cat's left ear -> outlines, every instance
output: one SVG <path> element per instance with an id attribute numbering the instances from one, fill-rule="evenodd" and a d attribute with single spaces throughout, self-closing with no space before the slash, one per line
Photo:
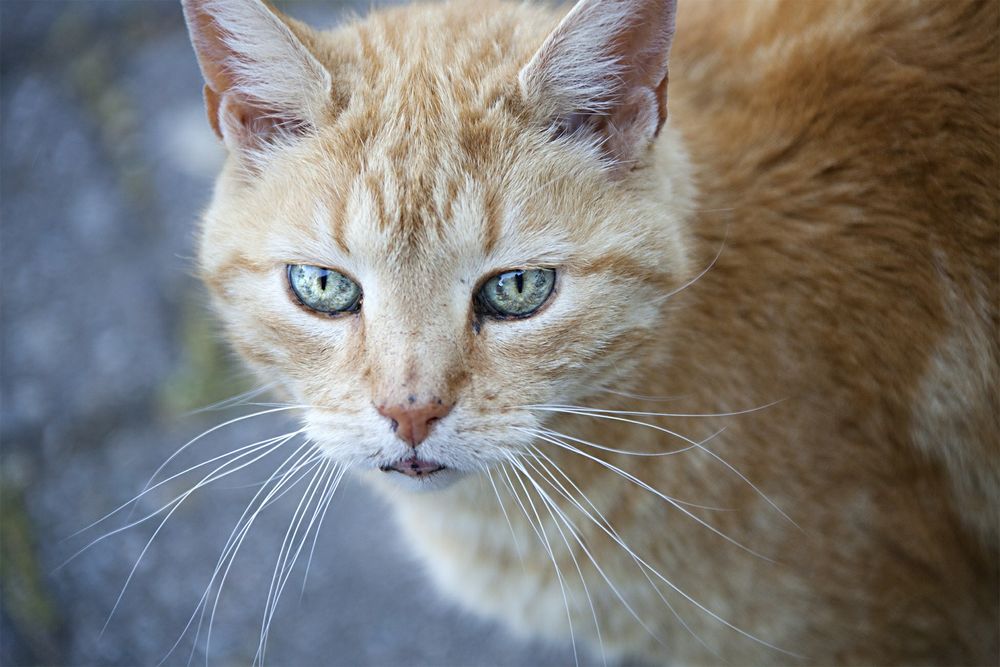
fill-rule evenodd
<path id="1" fill-rule="evenodd" d="M 304 44 L 299 33 L 309 30 L 283 17 L 259 0 L 181 0 L 190 35 L 205 82 L 205 101 L 211 125 L 230 150 L 239 153 L 258 150 L 277 137 L 299 134 L 319 125 L 330 107 L 332 82 L 330 74 Z"/>
<path id="2" fill-rule="evenodd" d="M 612 172 L 622 173 L 633 167 L 658 133 L 667 117 L 668 56 L 675 30 L 676 0 L 580 0 L 545 41 L 519 75 L 521 91 L 529 105 L 552 130 L 556 136 L 577 136 L 590 142 L 601 154 Z"/>

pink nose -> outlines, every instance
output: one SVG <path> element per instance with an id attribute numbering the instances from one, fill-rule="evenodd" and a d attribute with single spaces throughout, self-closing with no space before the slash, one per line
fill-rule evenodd
<path id="1" fill-rule="evenodd" d="M 447 415 L 452 408 L 452 404 L 446 404 L 438 400 L 422 404 L 418 403 L 376 406 L 379 413 L 391 420 L 396 436 L 414 448 L 426 439 L 433 423 Z"/>

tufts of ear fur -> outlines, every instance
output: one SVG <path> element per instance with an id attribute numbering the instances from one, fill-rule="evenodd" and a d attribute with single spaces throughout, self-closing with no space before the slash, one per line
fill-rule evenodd
<path id="1" fill-rule="evenodd" d="M 331 76 L 295 33 L 308 29 L 280 16 L 260 0 L 181 0 L 190 36 L 205 80 L 205 100 L 210 122 L 216 133 L 233 153 L 252 162 L 260 160 L 268 146 L 316 127 L 328 111 L 331 98 Z"/>
<path id="2" fill-rule="evenodd" d="M 667 62 L 675 26 L 676 0 L 580 0 L 551 34 L 519 75 L 521 90 L 531 107 L 537 109 L 556 136 L 578 135 L 595 145 L 612 172 L 622 173 L 630 169 L 642 155 L 666 119 Z"/>

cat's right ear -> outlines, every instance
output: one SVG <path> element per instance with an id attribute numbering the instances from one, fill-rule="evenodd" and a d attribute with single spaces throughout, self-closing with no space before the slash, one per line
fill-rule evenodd
<path id="1" fill-rule="evenodd" d="M 586 141 L 598 152 L 610 172 L 620 174 L 629 170 L 640 160 L 666 120 L 668 57 L 675 30 L 676 0 L 579 0 L 518 75 L 521 91 L 533 112 L 558 137 L 570 137 Z"/>
<path id="2" fill-rule="evenodd" d="M 289 22 L 259 0 L 181 0 L 188 29 L 205 82 L 205 100 L 210 124 L 232 153 L 260 155 L 270 143 L 300 134 L 318 126 L 329 111 L 332 84 L 330 74 L 306 47 Z M 295 24 L 296 31 L 306 29 Z"/>

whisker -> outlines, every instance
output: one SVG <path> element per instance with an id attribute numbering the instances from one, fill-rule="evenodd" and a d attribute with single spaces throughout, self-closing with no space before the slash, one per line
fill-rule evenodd
<path id="1" fill-rule="evenodd" d="M 607 658 L 598 618 L 588 586 L 578 561 L 568 540 L 553 511 L 554 502 L 548 494 L 538 485 L 524 466 L 516 459 L 511 459 L 512 464 L 516 466 L 528 481 L 532 484 L 546 508 L 570 555 L 583 587 L 594 622 L 601 651 L 602 663 L 607 667 Z M 559 512 L 568 529 L 572 532 L 577 541 L 580 541 L 567 519 Z"/>
<path id="2" fill-rule="evenodd" d="M 635 416 L 671 417 L 678 418 L 712 418 L 738 416 L 749 414 L 772 407 L 787 399 L 779 399 L 766 404 L 752 408 L 728 412 L 706 413 L 674 413 L 616 410 L 593 408 L 581 406 L 553 404 L 542 404 L 521 406 L 528 409 L 547 410 L 557 412 L 563 411 L 588 414 L 609 414 Z"/>
<path id="3" fill-rule="evenodd" d="M 203 438 L 218 430 L 228 426 L 245 420 L 279 412 L 295 409 L 298 406 L 284 406 L 260 411 L 232 419 L 208 429 L 186 443 L 172 454 L 158 467 L 147 481 L 140 493 L 146 491 L 162 470 L 174 459 L 189 447 Z"/>
<path id="4" fill-rule="evenodd" d="M 678 500 L 659 491 L 645 482 L 624 470 L 612 464 L 557 439 L 552 438 L 539 431 L 534 431 L 517 427 L 513 428 L 533 435 L 558 446 L 585 457 L 612 471 L 664 500 L 687 516 L 727 541 L 754 556 L 771 563 L 776 561 L 763 555 L 744 545 L 721 531 L 688 510 Z M 573 441 L 577 439 L 566 436 Z"/>
<path id="5" fill-rule="evenodd" d="M 297 471 L 306 466 L 310 461 L 302 462 L 315 452 L 313 447 L 301 455 L 288 471 L 282 472 L 283 468 L 305 448 L 310 447 L 310 443 L 306 441 L 293 451 L 277 468 L 250 501 L 228 538 L 204 593 L 178 638 L 158 664 L 158 667 L 166 661 L 183 639 L 201 608 L 201 616 L 192 648 L 191 658 L 196 648 L 206 607 L 202 607 L 206 602 L 216 578 L 231 549 L 233 549 L 230 566 L 247 532 L 259 513 Z M 267 494 L 257 509 L 242 528 L 242 533 L 240 527 L 259 497 L 267 492 Z M 216 600 L 216 605 L 228 572 L 228 566 L 220 582 Z M 267 485 L 280 476 L 273 489 L 268 490 Z M 206 655 L 209 649 L 206 643 Z M 212 631 L 210 622 L 209 635 Z M 276 497 L 280 497 L 284 492 Z"/>
<path id="6" fill-rule="evenodd" d="M 516 490 L 506 469 L 506 465 L 502 463 L 500 470 L 503 474 L 508 487 L 510 490 L 512 495 L 522 510 L 529 525 L 535 533 L 539 540 L 539 541 L 544 543 L 542 536 L 538 529 L 532 521 L 530 516 L 527 511 L 526 507 L 521 500 L 519 494 L 516 493 Z"/>
<path id="7" fill-rule="evenodd" d="M 509 527 L 517 555 L 523 567 L 524 561 L 521 548 L 511 521 L 492 476 L 490 469 L 486 467 L 485 471 L 487 475 L 505 519 Z"/>
<path id="8" fill-rule="evenodd" d="M 725 430 L 724 428 L 711 435 L 706 441 L 698 442 L 671 430 L 660 426 L 639 420 L 630 419 L 609 414 L 601 414 L 590 411 L 560 409 L 551 411 L 567 414 L 574 414 L 644 426 L 679 438 L 691 444 L 695 448 L 707 454 L 727 467 L 749 485 L 753 490 L 785 519 L 800 530 L 804 530 L 793 520 L 773 501 L 744 475 L 718 455 L 702 446 L 709 440 L 715 437 Z"/>
<path id="9" fill-rule="evenodd" d="M 206 412 L 223 410 L 241 405 L 245 401 L 265 393 L 274 387 L 276 383 L 272 382 L 260 386 L 243 393 L 191 411 L 184 413 L 183 417 L 189 417 Z"/>
<path id="10" fill-rule="evenodd" d="M 144 491 L 125 502 L 95 521 L 75 532 L 65 539 L 70 539 L 96 526 L 129 506 L 157 488 L 166 484 L 173 480 L 197 469 L 219 460 L 247 450 L 253 450 L 257 448 L 265 447 L 284 438 L 302 433 L 305 429 L 301 429 L 290 434 L 285 434 L 273 437 L 240 447 L 192 466 L 165 479 L 152 486 L 148 486 Z"/>
<path id="11" fill-rule="evenodd" d="M 644 426 L 659 431 L 677 438 L 689 444 L 693 448 L 697 447 L 698 442 L 668 428 L 646 422 L 613 415 L 598 413 L 586 410 L 582 410 L 561 408 L 536 408 L 545 411 L 568 414 L 587 416 L 599 419 L 603 419 Z"/>
<path id="12" fill-rule="evenodd" d="M 247 456 L 252 456 L 263 449 L 267 450 L 264 454 L 253 459 L 247 465 L 256 461 L 274 451 L 301 431 L 298 431 L 247 446 L 253 448 L 231 458 L 216 468 L 205 477 L 192 489 L 188 493 L 192 492 L 204 484 L 220 479 L 237 470 L 242 469 L 242 466 L 217 477 L 212 477 L 227 466 Z M 142 518 L 110 531 L 94 539 L 73 554 L 52 571 L 58 572 L 80 555 L 98 543 L 109 537 L 139 525 L 167 510 L 172 505 L 180 502 L 189 495 L 185 493 L 173 499 L 160 508 Z M 112 512 L 109 516 L 119 511 L 155 487 L 152 487 Z M 92 527 L 106 518 L 105 517 L 90 525 Z M 200 464 L 184 472 L 188 472 L 201 465 Z M 206 463 L 228 456 L 224 455 Z M 82 532 L 85 528 L 75 534 Z"/>
<path id="13" fill-rule="evenodd" d="M 251 407 L 281 407 L 301 409 L 309 409 L 322 410 L 329 409 L 329 406 L 281 402 L 275 401 L 271 401 L 269 402 L 259 402 L 245 403 L 244 405 Z"/>
<path id="14" fill-rule="evenodd" d="M 727 223 L 724 236 L 716 254 L 708 266 L 687 282 L 663 296 L 664 300 L 668 299 L 683 291 L 696 283 L 712 269 L 717 263 L 724 251 L 729 232 L 729 228 Z"/>
<path id="15" fill-rule="evenodd" d="M 578 438 L 547 428 L 538 428 L 536 432 L 545 434 L 555 438 L 564 438 L 580 444 L 594 447 L 600 449 L 608 449 L 586 440 Z M 687 501 L 674 497 L 674 501 L 685 506 L 708 511 L 719 512 L 728 512 L 733 510 L 729 508 L 720 508 Z M 703 440 L 700 444 L 707 442 L 724 432 L 725 426 Z M 616 453 L 628 454 L 628 452 L 618 452 Z M 695 448 L 693 445 L 687 449 Z"/>
<path id="16" fill-rule="evenodd" d="M 566 588 L 558 563 L 544 527 L 543 523 L 529 492 L 521 479 L 517 474 L 517 470 L 512 468 L 515 476 L 524 492 L 529 504 L 536 519 L 547 552 L 553 565 L 564 601 L 572 646 L 574 655 L 574 661 L 577 667 L 579 667 L 579 659 L 576 646 L 575 636 Z M 514 463 L 513 457 L 509 457 L 509 462 Z"/>
<path id="17" fill-rule="evenodd" d="M 715 612 L 707 608 L 677 586 L 664 576 L 660 572 L 632 550 L 627 544 L 612 531 L 605 528 L 602 524 L 595 522 L 597 526 L 623 548 L 629 552 L 633 557 L 651 573 L 686 600 L 712 618 L 741 635 L 759 644 L 786 655 L 800 659 L 805 657 L 774 645 L 736 626 Z M 599 463 L 604 463 L 578 450 L 578 453 L 593 459 Z M 663 495 L 654 490 L 652 491 L 658 495 Z"/>
<path id="18" fill-rule="evenodd" d="M 312 498 L 310 492 L 316 485 L 318 473 L 314 472 L 307 485 L 290 519 L 288 527 L 283 537 L 275 563 L 262 617 L 257 650 L 251 665 L 263 664 L 267 637 L 279 588 L 282 577 L 290 555 L 294 547 L 294 540 L 299 528 L 299 518 L 305 514 L 303 506 L 307 507 Z"/>
<path id="19" fill-rule="evenodd" d="M 314 537 L 302 582 L 302 588 L 300 592 L 300 601 L 304 593 L 310 568 L 319 534 L 326 515 L 334 495 L 338 488 L 347 471 L 345 467 L 334 464 L 336 475 L 332 480 L 328 493 L 324 502 L 322 512 Z"/>
<path id="20" fill-rule="evenodd" d="M 606 387 L 599 386 L 591 388 L 595 391 L 601 392 L 638 400 L 653 402 L 670 402 L 684 398 L 686 395 L 664 396 L 651 396 L 627 392 L 619 390 L 614 390 Z"/>
<path id="21" fill-rule="evenodd" d="M 195 640 L 196 645 L 204 615 L 207 608 L 207 598 L 220 569 L 225 563 L 225 569 L 219 581 L 209 620 L 205 647 L 206 663 L 209 659 L 211 637 L 214 620 L 226 580 L 236 558 L 238 552 L 250 530 L 260 513 L 292 490 L 323 458 L 317 447 L 307 440 L 281 464 L 252 499 L 237 522 L 221 554 L 202 600 L 203 605 Z M 256 509 L 251 512 L 251 508 L 275 477 L 274 485 L 260 501 Z M 283 473 L 282 468 L 304 448 L 307 450 Z M 199 612 L 196 606 L 195 613 Z"/>
<path id="22" fill-rule="evenodd" d="M 278 603 L 293 572 L 296 563 L 309 537 L 310 533 L 318 518 L 324 496 L 334 473 L 333 463 L 328 461 L 324 465 L 327 470 L 321 470 L 318 475 L 320 480 L 313 491 L 314 496 L 321 486 L 323 490 L 319 495 L 310 519 L 293 554 L 290 548 L 286 558 L 287 566 L 282 566 L 282 571 L 271 608 L 264 637 L 264 652 L 266 650 L 271 624 L 276 613 Z M 293 544 L 312 501 L 311 496 L 302 511 L 289 544 Z M 264 655 L 262 651 L 261 658 L 262 664 Z"/>
<path id="23" fill-rule="evenodd" d="M 544 458 L 573 488 L 587 503 L 603 522 L 599 527 L 606 532 L 610 531 L 616 541 L 630 557 L 663 603 L 686 631 L 712 654 L 718 656 L 717 652 L 706 643 L 695 633 L 667 599 L 657 585 L 651 578 L 630 547 L 613 527 L 604 515 L 566 473 L 562 471 L 556 463 L 535 446 L 529 445 L 533 457 L 540 467 L 547 473 L 547 477 L 542 476 L 548 483 L 577 508 L 592 522 L 598 523 L 594 516 L 573 497 L 538 457 Z M 654 633 L 645 624 L 631 608 L 610 581 L 605 577 L 612 589 L 629 611 L 658 643 L 665 645 L 663 641 Z M 597 568 L 596 561 L 592 561 Z"/>
<path id="24" fill-rule="evenodd" d="M 108 617 L 103 626 L 99 636 L 103 636 L 130 583 L 144 556 L 161 530 L 169 519 L 190 495 L 204 486 L 244 468 L 263 458 L 281 446 L 283 442 L 273 446 L 265 452 L 233 469 L 219 475 L 213 476 L 219 470 L 233 461 L 227 462 L 205 477 L 189 490 L 164 507 L 168 507 L 172 503 L 173 507 L 162 520 L 140 553 L 125 582 Z M 150 516 L 158 514 L 162 509 Z"/>
<path id="25" fill-rule="evenodd" d="M 309 482 L 293 515 L 283 541 L 276 564 L 265 609 L 257 655 L 254 660 L 255 664 L 263 664 L 270 627 L 282 592 L 308 536 L 309 531 L 316 519 L 316 510 L 313 515 L 297 547 L 294 547 L 300 528 L 316 494 L 326 475 L 331 469 L 329 461 L 325 461 Z M 291 552 L 295 548 L 294 556 Z"/>
<path id="26" fill-rule="evenodd" d="M 751 487 L 752 490 L 765 501 L 786 520 L 803 533 L 807 532 L 802 527 L 789 516 L 773 501 L 741 472 L 727 461 L 717 454 L 700 444 L 698 449 L 715 459 L 739 477 L 744 482 Z"/>
<path id="27" fill-rule="evenodd" d="M 588 445 L 597 449 L 617 454 L 644 457 L 661 457 L 670 456 L 683 453 L 697 448 L 695 443 L 690 444 L 682 448 L 665 452 L 642 452 L 626 450 L 609 447 L 588 441 Z M 564 435 L 549 428 L 541 429 L 553 434 Z M 712 436 L 717 435 L 721 430 Z"/>

